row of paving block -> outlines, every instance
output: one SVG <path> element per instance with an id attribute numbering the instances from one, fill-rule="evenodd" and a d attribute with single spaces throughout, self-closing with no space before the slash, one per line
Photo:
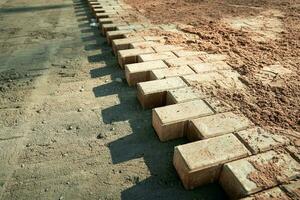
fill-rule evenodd
<path id="1" fill-rule="evenodd" d="M 135 33 L 136 31 L 147 29 L 152 26 L 146 23 L 134 23 L 126 20 L 127 12 L 130 7 L 117 1 L 105 0 L 101 1 L 88 1 L 91 8 L 99 24 L 99 28 L 103 36 L 106 36 L 108 43 L 112 45 L 113 51 L 117 57 L 120 67 L 125 70 L 126 79 L 129 85 L 137 87 L 137 96 L 143 108 L 152 108 L 152 124 L 160 140 L 165 141 L 182 137 L 186 137 L 192 142 L 175 147 L 173 163 L 185 188 L 190 189 L 213 182 L 219 182 L 230 197 L 234 199 L 254 195 L 286 195 L 289 199 L 299 188 L 299 182 L 291 183 L 294 189 L 288 193 L 285 189 L 291 186 L 285 182 L 298 178 L 300 174 L 299 155 L 299 149 L 290 146 L 290 140 L 282 135 L 277 135 L 255 126 L 244 116 L 220 99 L 202 92 L 195 88 L 195 82 L 199 85 L 220 81 L 226 85 L 233 85 L 237 89 L 243 89 L 243 85 L 238 79 L 238 74 L 232 70 L 229 65 L 225 62 L 226 56 L 218 54 L 208 54 L 204 52 L 190 51 L 185 50 L 181 47 L 164 44 L 164 38 L 159 36 L 143 36 Z"/>

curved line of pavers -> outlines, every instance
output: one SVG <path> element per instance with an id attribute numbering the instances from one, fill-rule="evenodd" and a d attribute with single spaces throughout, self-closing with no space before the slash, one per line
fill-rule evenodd
<path id="1" fill-rule="evenodd" d="M 219 182 L 230 198 L 235 199 L 253 195 L 260 195 L 264 197 L 294 198 L 300 183 L 297 179 L 300 175 L 299 150 L 290 145 L 289 139 L 283 136 L 273 134 L 253 125 L 247 118 L 220 100 L 200 93 L 192 87 L 195 83 L 199 85 L 217 81 L 233 83 L 237 89 L 243 89 L 243 85 L 239 82 L 237 73 L 231 70 L 230 66 L 225 63 L 226 56 L 218 54 L 208 54 L 204 52 L 190 51 L 185 50 L 181 47 L 163 44 L 165 38 L 157 36 L 141 36 L 135 32 L 152 28 L 165 29 L 161 26 L 155 26 L 148 23 L 137 23 L 126 20 L 130 11 L 130 6 L 115 0 L 88 0 L 89 5 L 99 25 L 99 30 L 111 46 L 121 68 L 125 70 L 125 74 L 128 85 L 137 87 L 137 97 L 144 109 L 153 108 L 152 115 L 152 124 L 160 140 L 165 141 L 182 137 L 186 137 L 192 142 L 184 145 L 176 146 L 174 152 L 173 163 L 185 188 L 190 189 L 213 182 Z M 269 181 L 266 173 L 276 173 Z M 297 180 L 289 184 L 283 184 L 292 180 Z"/>

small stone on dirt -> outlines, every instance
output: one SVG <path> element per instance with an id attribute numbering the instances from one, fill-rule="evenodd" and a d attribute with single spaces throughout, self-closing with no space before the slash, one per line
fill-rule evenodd
<path id="1" fill-rule="evenodd" d="M 81 112 L 84 110 L 81 108 L 80 108 L 76 111 Z"/>
<path id="2" fill-rule="evenodd" d="M 97 139 L 101 139 L 105 137 L 105 134 L 101 133 L 97 135 Z"/>
<path id="3" fill-rule="evenodd" d="M 116 78 L 115 81 L 118 82 L 122 83 L 124 81 L 120 78 Z"/>

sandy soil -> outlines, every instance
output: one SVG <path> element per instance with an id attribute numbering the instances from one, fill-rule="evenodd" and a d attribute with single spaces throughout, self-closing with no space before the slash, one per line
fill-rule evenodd
<path id="1" fill-rule="evenodd" d="M 125 0 L 132 6 L 154 23 L 171 23 L 178 26 L 181 32 L 156 32 L 151 34 L 165 35 L 168 43 L 181 45 L 187 48 L 214 53 L 221 53 L 229 56 L 228 62 L 241 76 L 240 80 L 247 86 L 247 91 L 231 91 L 215 88 L 213 93 L 233 106 L 238 108 L 257 125 L 267 127 L 273 130 L 282 130 L 290 132 L 296 140 L 300 135 L 296 131 L 300 132 L 300 72 L 299 68 L 300 62 L 300 1 L 278 0 L 267 1 L 245 0 L 208 1 L 204 0 L 172 0 L 168 1 L 154 0 Z"/>
<path id="2" fill-rule="evenodd" d="M 80 1 L 60 0 L 20 0 L 6 1 L 0 0 L 0 200 L 19 199 L 128 199 L 220 199 L 225 198 L 223 191 L 215 184 L 192 191 L 185 191 L 172 165 L 173 146 L 187 142 L 180 140 L 164 143 L 159 142 L 151 125 L 151 110 L 143 111 L 136 99 L 135 89 L 128 87 L 126 83 L 119 83 L 115 78 L 123 78 L 123 73 L 117 66 L 116 59 L 111 53 L 111 48 L 106 45 L 104 38 L 99 37 L 99 30 L 90 27 L 87 6 Z"/>

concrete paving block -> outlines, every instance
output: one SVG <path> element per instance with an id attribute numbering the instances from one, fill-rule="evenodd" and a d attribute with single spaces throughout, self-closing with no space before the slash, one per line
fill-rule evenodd
<path id="1" fill-rule="evenodd" d="M 221 61 L 225 61 L 228 57 L 227 55 L 221 54 L 202 54 L 204 55 L 199 55 L 200 58 L 205 62 L 212 62 Z"/>
<path id="2" fill-rule="evenodd" d="M 204 93 L 206 88 L 211 88 L 215 87 L 224 89 L 229 90 L 243 90 L 245 89 L 245 85 L 241 82 L 239 78 L 240 76 L 237 72 L 229 70 L 223 70 L 225 71 L 211 72 L 198 74 L 183 76 L 183 78 L 188 85 L 196 87 L 197 89 L 201 90 L 201 88 L 204 88 Z"/>
<path id="3" fill-rule="evenodd" d="M 142 48 L 140 49 L 133 49 L 119 50 L 118 53 L 118 62 L 121 68 L 123 69 L 126 64 L 128 64 L 137 63 L 138 61 L 137 59 L 138 55 L 152 53 L 155 51 L 151 48 Z"/>
<path id="4" fill-rule="evenodd" d="M 143 62 L 157 60 L 161 60 L 173 58 L 176 58 L 175 54 L 174 54 L 171 52 L 162 52 L 158 53 L 154 53 L 145 55 L 142 55 L 138 56 L 138 62 Z"/>
<path id="5" fill-rule="evenodd" d="M 206 97 L 204 100 L 214 111 L 216 113 L 220 113 L 232 111 L 235 109 L 228 104 L 219 98 L 218 98 L 214 96 L 208 96 L 210 97 Z M 195 90 L 199 93 L 202 93 L 198 90 Z"/>
<path id="6" fill-rule="evenodd" d="M 93 7 L 93 12 L 96 13 L 103 13 L 113 11 L 119 11 L 124 10 L 119 6 L 96 6 L 98 7 Z"/>
<path id="7" fill-rule="evenodd" d="M 282 187 L 288 194 L 291 198 L 291 199 L 295 199 L 299 200 L 300 198 L 300 179 L 293 181 L 291 181 L 287 184 L 282 185 Z"/>
<path id="8" fill-rule="evenodd" d="M 103 13 L 108 12 L 106 13 L 113 12 L 117 11 L 111 8 L 112 9 L 104 9 L 101 7 L 102 8 L 97 7 L 95 8 L 93 8 L 93 12 L 94 14 L 99 13 Z"/>
<path id="9" fill-rule="evenodd" d="M 214 113 L 201 99 L 197 100 L 181 103 L 153 109 L 152 114 L 152 124 L 158 136 L 161 141 L 165 141 L 182 137 L 185 135 L 187 126 L 188 120 L 195 118 L 210 115 Z M 166 80 L 168 79 L 163 79 Z"/>
<path id="10" fill-rule="evenodd" d="M 232 69 L 226 62 L 222 61 L 215 61 L 217 62 L 205 63 L 201 63 L 193 65 L 188 65 L 197 73 L 202 73 L 215 71 L 224 70 L 230 70 Z"/>
<path id="11" fill-rule="evenodd" d="M 134 42 L 129 44 L 130 48 L 146 48 L 153 47 L 159 45 L 160 45 L 160 43 L 153 41 L 142 41 L 138 42 Z"/>
<path id="12" fill-rule="evenodd" d="M 190 67 L 186 66 L 179 66 L 181 67 L 168 68 L 152 70 L 150 73 L 150 80 L 155 80 L 167 78 L 173 77 L 186 75 L 190 74 L 194 74 L 195 73 Z"/>
<path id="13" fill-rule="evenodd" d="M 126 25 L 126 22 L 123 22 L 119 21 L 121 22 L 116 22 L 108 24 L 102 24 L 101 27 L 101 31 L 102 35 L 103 35 L 105 36 L 107 31 L 112 31 L 116 30 L 116 27 L 120 25 Z"/>
<path id="14" fill-rule="evenodd" d="M 132 33 L 134 31 L 132 30 L 117 30 L 113 31 L 110 31 L 106 32 L 107 43 L 110 45 L 112 42 L 112 40 L 126 38 L 126 34 Z"/>
<path id="15" fill-rule="evenodd" d="M 122 21 L 120 18 L 114 17 L 110 17 L 112 18 L 102 18 L 98 20 L 98 21 L 100 25 L 114 23 Z"/>
<path id="16" fill-rule="evenodd" d="M 89 3 L 90 7 L 98 5 L 100 5 L 100 3 L 98 2 L 94 2 L 90 1 Z"/>
<path id="17" fill-rule="evenodd" d="M 110 11 L 112 12 L 100 13 L 96 13 L 95 16 L 98 22 L 99 22 L 99 19 L 104 18 L 117 17 L 118 13 L 117 11 Z"/>
<path id="18" fill-rule="evenodd" d="M 158 53 L 161 52 L 171 51 L 183 49 L 183 47 L 171 45 L 161 45 L 159 46 L 153 47 L 154 50 L 156 50 L 154 51 Z"/>
<path id="19" fill-rule="evenodd" d="M 291 200 L 291 198 L 283 191 L 278 187 L 274 187 L 274 188 L 263 191 L 255 194 L 248 197 L 246 197 L 239 200 L 267 200 L 271 199 L 276 200 Z"/>
<path id="20" fill-rule="evenodd" d="M 130 49 L 130 43 L 135 42 L 141 42 L 145 40 L 141 37 L 127 37 L 129 38 L 116 39 L 112 41 L 112 47 L 115 55 L 117 55 L 117 51 L 121 50 Z"/>
<path id="21" fill-rule="evenodd" d="M 117 30 L 124 30 L 133 29 L 137 30 L 145 28 L 144 27 L 144 26 L 140 24 L 129 24 L 127 25 L 122 25 L 117 27 Z"/>
<path id="22" fill-rule="evenodd" d="M 236 114 L 232 112 L 226 112 L 228 113 L 223 113 L 217 114 L 210 116 L 194 119 L 189 122 L 188 131 L 187 136 L 189 140 L 193 141 L 197 140 L 210 138 L 222 135 L 231 133 L 249 128 L 252 124 L 251 123 L 247 118 L 240 114 Z"/>
<path id="23" fill-rule="evenodd" d="M 184 87 L 186 88 L 181 88 L 173 90 L 167 91 L 166 104 L 168 105 L 180 103 L 191 101 L 195 100 L 200 99 L 206 98 L 207 96 L 196 91 L 194 88 L 190 87 Z"/>
<path id="24" fill-rule="evenodd" d="M 150 79 L 150 70 L 156 69 L 167 68 L 169 67 L 162 61 L 160 60 L 156 61 L 151 61 L 139 63 L 129 64 L 125 65 L 125 75 L 127 82 L 129 86 L 135 86 L 137 83 L 142 82 L 149 81 Z"/>
<path id="25" fill-rule="evenodd" d="M 180 49 L 182 50 L 177 50 L 171 51 L 178 57 L 188 57 L 193 56 L 204 55 L 208 53 L 201 51 L 192 51 L 186 50 Z"/>
<path id="26" fill-rule="evenodd" d="M 97 4 L 93 4 L 95 5 L 90 5 L 91 9 L 94 14 L 96 13 L 95 10 L 102 9 L 103 9 L 102 6 L 103 5 Z"/>
<path id="27" fill-rule="evenodd" d="M 196 57 L 182 57 L 180 58 L 176 58 L 166 59 L 165 62 L 166 62 L 168 66 L 172 67 L 176 67 L 184 65 L 188 65 L 200 63 L 204 63 L 203 62 L 200 58 Z"/>
<path id="28" fill-rule="evenodd" d="M 228 162 L 238 159 L 246 157 L 250 154 L 245 146 L 232 134 L 226 135 L 186 144 L 175 147 L 174 155 L 173 159 L 173 163 L 178 174 L 183 184 L 186 189 L 191 189 L 210 183 L 217 181 L 219 177 L 222 165 Z"/>
<path id="29" fill-rule="evenodd" d="M 181 78 L 177 77 L 173 77 L 173 78 L 164 79 L 145 82 L 137 83 L 137 96 L 143 108 L 153 108 L 165 105 L 166 103 L 166 94 L 168 90 L 179 88 L 187 86 Z"/>
<path id="30" fill-rule="evenodd" d="M 143 36 L 143 38 L 147 41 L 152 41 L 156 42 L 163 43 L 165 42 L 165 38 L 162 36 Z"/>
<path id="31" fill-rule="evenodd" d="M 233 199 L 244 197 L 261 191 L 265 189 L 268 189 L 290 180 L 294 179 L 300 175 L 300 164 L 296 161 L 286 152 L 281 152 L 269 151 L 264 153 L 228 163 L 224 165 L 221 174 L 219 181 L 221 185 L 228 195 Z"/>
<path id="32" fill-rule="evenodd" d="M 237 136 L 248 148 L 251 152 L 252 154 L 256 154 L 270 150 L 280 146 L 286 145 L 290 142 L 288 138 L 282 135 L 274 134 L 267 131 L 259 127 L 254 127 L 256 128 L 253 128 L 237 132 Z"/>

